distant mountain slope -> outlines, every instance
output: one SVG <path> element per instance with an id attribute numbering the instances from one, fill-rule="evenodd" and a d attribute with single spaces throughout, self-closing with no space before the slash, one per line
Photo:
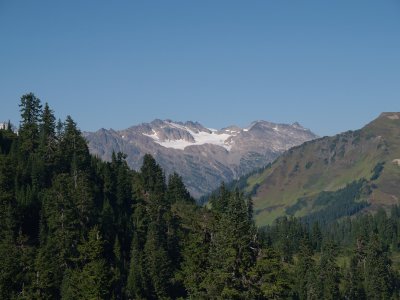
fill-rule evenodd
<path id="1" fill-rule="evenodd" d="M 223 181 L 228 182 L 263 166 L 274 160 L 287 149 L 317 137 L 314 133 L 296 123 L 291 125 L 274 123 L 263 121 L 256 121 L 246 128 L 231 126 L 218 130 L 207 128 L 196 122 L 174 122 L 170 120 L 155 120 L 150 123 L 145 123 L 120 131 L 101 129 L 97 132 L 85 133 L 91 152 L 106 160 L 110 159 L 113 151 L 126 153 L 128 156 L 127 161 L 132 168 L 137 169 L 141 166 L 143 154 L 151 153 L 167 173 L 177 172 L 182 176 L 186 185 L 194 197 L 199 197 L 213 190 Z"/>
<path id="2" fill-rule="evenodd" d="M 330 137 L 325 137 L 307 142 L 291 149 L 278 158 L 272 165 L 261 173 L 246 178 L 246 191 L 254 193 L 254 205 L 256 221 L 260 225 L 268 224 L 281 215 L 309 216 L 340 217 L 344 215 L 350 215 L 362 210 L 373 210 L 399 203 L 400 195 L 400 113 L 382 113 L 379 117 L 360 130 L 346 132 Z"/>

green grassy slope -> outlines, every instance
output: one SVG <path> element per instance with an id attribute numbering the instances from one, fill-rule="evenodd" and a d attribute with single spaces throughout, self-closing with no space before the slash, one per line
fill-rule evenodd
<path id="1" fill-rule="evenodd" d="M 288 151 L 263 172 L 249 177 L 247 181 L 246 191 L 251 192 L 256 186 L 256 192 L 254 198 L 255 217 L 258 225 L 264 225 L 269 224 L 278 217 L 286 214 L 286 210 L 301 200 L 303 205 L 295 212 L 295 216 L 303 216 L 313 213 L 317 209 L 313 202 L 322 191 L 336 191 L 357 180 L 365 179 L 371 190 L 371 193 L 363 193 L 363 199 L 370 203 L 368 210 L 373 210 L 382 206 L 386 207 L 398 202 L 400 195 L 400 167 L 395 159 L 400 159 L 400 113 L 383 113 L 378 118 L 361 129 L 356 131 L 350 131 L 331 137 L 325 137 L 305 143 Z"/>

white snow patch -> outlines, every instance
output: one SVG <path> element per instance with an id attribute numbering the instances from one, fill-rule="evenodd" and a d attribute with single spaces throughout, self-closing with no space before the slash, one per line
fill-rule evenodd
<path id="1" fill-rule="evenodd" d="M 191 142 L 183 139 L 175 140 L 160 140 L 157 134 L 153 129 L 153 134 L 148 134 L 142 133 L 142 134 L 151 138 L 157 143 L 165 147 L 183 150 L 188 146 L 196 145 L 211 144 L 221 146 L 230 151 L 231 145 L 225 141 L 233 135 L 224 133 L 220 134 L 217 134 L 215 129 L 210 129 L 211 133 L 202 131 L 196 133 L 184 126 L 176 123 L 171 122 L 167 124 L 172 126 L 186 131 L 190 133 L 196 142 Z"/>
<path id="2" fill-rule="evenodd" d="M 235 135 L 240 132 L 236 130 L 232 130 L 226 129 L 224 131 L 232 135 Z"/>

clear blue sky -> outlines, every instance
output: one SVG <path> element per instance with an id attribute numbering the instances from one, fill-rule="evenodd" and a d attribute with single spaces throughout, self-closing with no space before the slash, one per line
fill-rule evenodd
<path id="1" fill-rule="evenodd" d="M 0 119 L 19 123 L 19 99 L 22 94 L 32 91 L 44 102 L 49 102 L 58 117 L 72 116 L 82 130 L 96 130 L 102 127 L 120 129 L 156 118 L 198 121 L 209 127 L 220 128 L 231 123 L 243 126 L 257 119 L 286 123 L 297 121 L 320 135 L 330 135 L 349 129 L 357 129 L 374 118 L 382 111 L 400 111 L 400 0 L 288 1 L 235 1 L 231 0 L 193 1 L 98 1 L 28 1 L 0 0 Z"/>

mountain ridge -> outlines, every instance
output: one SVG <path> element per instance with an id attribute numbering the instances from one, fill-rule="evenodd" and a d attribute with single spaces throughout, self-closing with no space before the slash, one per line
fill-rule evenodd
<path id="1" fill-rule="evenodd" d="M 127 162 L 132 168 L 137 170 L 140 166 L 143 155 L 147 153 L 152 154 L 169 175 L 176 171 L 181 175 L 193 196 L 197 198 L 213 190 L 223 181 L 228 182 L 252 171 L 269 163 L 289 148 L 317 137 L 314 133 L 298 124 L 279 124 L 261 120 L 255 121 L 245 128 L 233 125 L 218 129 L 207 128 L 198 122 L 189 121 L 183 122 L 176 122 L 169 119 L 164 120 L 156 119 L 151 122 L 135 125 L 122 130 L 106 129 L 102 128 L 95 132 L 84 132 L 91 152 L 103 159 L 110 160 L 112 152 L 122 152 L 128 155 Z"/>
<path id="2" fill-rule="evenodd" d="M 382 207 L 387 208 L 394 204 L 398 204 L 400 196 L 400 166 L 396 163 L 400 156 L 400 113 L 393 113 L 389 112 L 380 114 L 377 118 L 358 130 L 344 132 L 331 137 L 327 136 L 306 142 L 287 151 L 281 156 L 268 168 L 260 174 L 253 175 L 246 179 L 245 189 L 248 193 L 253 192 L 257 223 L 261 225 L 269 224 L 279 216 L 288 215 L 287 210 L 292 211 L 294 216 L 304 217 L 314 213 L 324 208 L 315 204 L 316 199 L 323 193 L 335 193 L 360 180 L 365 181 L 364 185 L 359 186 L 365 192 L 360 192 L 360 198 L 345 204 L 357 206 L 359 202 L 365 201 L 369 205 L 362 208 L 362 211 L 374 211 Z M 298 207 L 295 211 L 292 206 Z M 366 188 L 370 193 L 365 193 Z"/>

